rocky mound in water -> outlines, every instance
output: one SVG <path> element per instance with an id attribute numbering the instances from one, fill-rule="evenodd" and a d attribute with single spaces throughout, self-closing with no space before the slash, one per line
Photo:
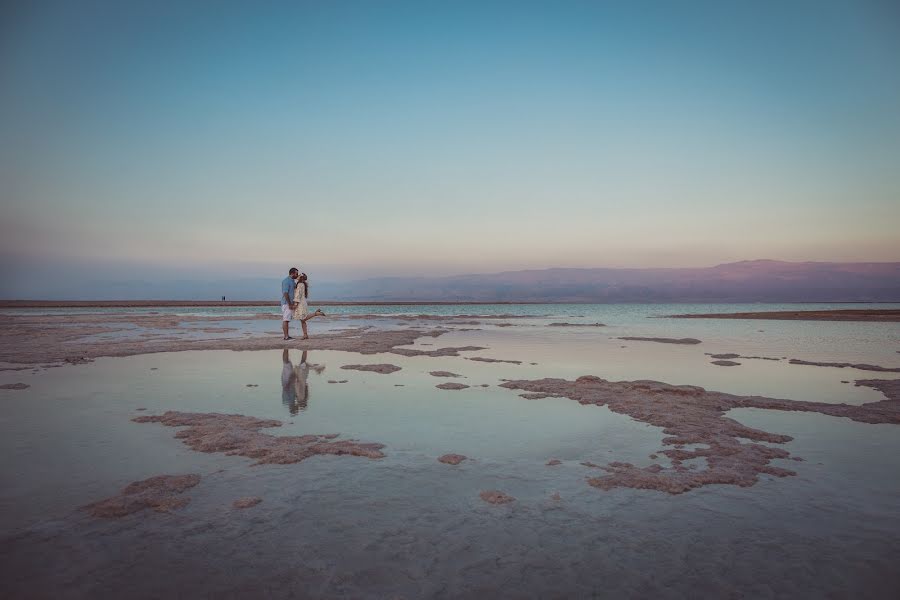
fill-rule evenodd
<path id="1" fill-rule="evenodd" d="M 438 458 L 439 462 L 452 465 L 457 465 L 468 458 L 464 455 L 449 453 L 451 454 L 445 454 Z"/>
<path id="2" fill-rule="evenodd" d="M 448 383 L 439 384 L 434 387 L 445 390 L 460 390 L 469 388 L 470 386 L 463 384 L 451 382 L 446 382 Z"/>
<path id="3" fill-rule="evenodd" d="M 431 371 L 429 374 L 432 376 L 437 377 L 454 378 L 462 376 L 457 374 L 447 371 Z"/>
<path id="4" fill-rule="evenodd" d="M 661 428 L 667 436 L 661 443 L 673 447 L 660 451 L 672 461 L 669 468 L 656 464 L 641 468 L 628 463 L 612 462 L 602 468 L 609 474 L 588 480 L 590 485 L 603 489 L 622 487 L 658 490 L 676 494 L 709 484 L 754 485 L 761 473 L 782 477 L 796 474 L 790 470 L 769 465 L 772 460 L 789 458 L 788 451 L 755 442 L 784 443 L 793 438 L 747 427 L 724 415 L 733 408 L 758 408 L 774 410 L 815 412 L 862 422 L 900 424 L 900 380 L 861 380 L 856 383 L 880 390 L 888 399 L 858 406 L 777 399 L 754 396 L 739 396 L 706 390 L 695 386 L 676 386 L 653 381 L 612 382 L 593 376 L 583 376 L 574 381 L 554 379 L 508 381 L 500 385 L 509 389 L 564 396 L 584 404 L 604 405 L 613 411 Z M 683 464 L 697 458 L 706 460 L 707 468 L 695 469 Z M 683 446 L 702 443 L 705 447 L 688 450 Z"/>
<path id="5" fill-rule="evenodd" d="M 488 490 L 480 492 L 481 499 L 491 504 L 505 504 L 513 502 L 515 498 L 497 490 Z"/>
<path id="6" fill-rule="evenodd" d="M 233 508 L 240 509 L 244 509 L 249 508 L 258 504 L 262 502 L 262 499 L 258 497 L 245 497 L 234 501 Z"/>
<path id="7" fill-rule="evenodd" d="M 292 436 L 277 436 L 261 433 L 261 429 L 282 426 L 281 421 L 267 420 L 241 415 L 213 413 L 191 413 L 175 411 L 169 411 L 160 416 L 143 416 L 132 419 L 136 423 L 160 423 L 169 427 L 188 427 L 175 435 L 195 451 L 209 453 L 222 452 L 228 455 L 237 455 L 257 460 L 255 464 L 289 464 L 299 462 L 315 455 L 350 455 L 376 459 L 384 456 L 381 450 L 385 445 L 376 443 L 360 443 L 353 440 L 330 441 L 337 434 Z"/>
<path id="8" fill-rule="evenodd" d="M 189 498 L 179 497 L 183 492 L 197 485 L 201 478 L 199 474 L 189 474 L 185 475 L 162 475 L 131 483 L 122 490 L 118 495 L 82 507 L 96 517 L 109 518 L 118 518 L 147 509 L 152 509 L 158 512 L 166 512 L 186 506 L 190 502 Z"/>

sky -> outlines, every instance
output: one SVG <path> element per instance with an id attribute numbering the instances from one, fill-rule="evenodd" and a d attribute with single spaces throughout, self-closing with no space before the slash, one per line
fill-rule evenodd
<path id="1" fill-rule="evenodd" d="M 744 259 L 900 261 L 900 4 L 891 0 L 496 2 L 291 1 L 12 1 L 0 6 L 0 297 L 27 297 L 49 281 L 159 279 L 277 276 L 294 264 L 327 280 L 386 275 L 438 275 L 549 267 L 704 266 Z"/>

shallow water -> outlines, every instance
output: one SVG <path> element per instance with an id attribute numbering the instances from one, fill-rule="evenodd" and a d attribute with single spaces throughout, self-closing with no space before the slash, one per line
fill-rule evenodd
<path id="1" fill-rule="evenodd" d="M 509 321 L 516 326 L 479 325 L 480 331 L 455 331 L 416 342 L 422 348 L 475 344 L 490 349 L 447 358 L 370 355 L 329 351 L 289 351 L 287 369 L 282 351 L 204 351 L 99 359 L 91 364 L 28 372 L 0 372 L 0 382 L 24 381 L 32 386 L 24 391 L 1 391 L 0 434 L 0 562 L 11 596 L 114 597 L 204 596 L 389 597 L 745 597 L 750 598 L 897 597 L 900 579 L 895 566 L 900 554 L 900 426 L 865 424 L 814 414 L 738 408 L 728 415 L 748 426 L 795 437 L 783 447 L 805 461 L 773 461 L 798 472 L 793 478 L 763 477 L 752 487 L 709 486 L 676 496 L 645 490 L 591 488 L 584 479 L 598 473 L 580 462 L 626 461 L 646 466 L 665 435 L 658 429 L 598 406 L 584 406 L 562 397 L 528 401 L 497 385 L 503 378 L 575 377 L 589 373 L 613 380 L 653 379 L 737 393 L 820 401 L 862 403 L 883 399 L 877 391 L 851 384 L 860 378 L 895 378 L 900 374 L 794 365 L 783 361 L 743 360 L 738 367 L 711 366 L 707 351 L 900 366 L 900 329 L 897 324 L 649 320 L 649 308 L 590 314 L 582 304 L 569 312 Z M 328 433 L 386 444 L 384 460 L 319 455 L 297 464 L 254 466 L 245 458 L 195 452 L 176 439 L 177 428 L 130 422 L 132 417 L 167 410 L 236 413 L 284 421 L 272 434 Z M 201 473 L 187 508 L 168 514 L 147 512 L 112 521 L 91 518 L 78 507 L 112 495 L 130 482 L 160 473 Z M 610 339 L 628 335 L 697 337 L 701 345 L 684 346 Z M 390 375 L 339 369 L 345 364 L 385 362 L 403 367 Z M 277 329 L 277 322 L 247 320 L 222 324 L 255 335 Z M 518 499 L 509 506 L 489 506 L 477 496 L 484 489 L 500 489 Z M 548 328 L 549 321 L 607 322 L 606 328 Z M 263 504 L 241 511 L 231 509 L 232 500 L 260 495 Z M 453 451 L 472 458 L 458 466 L 439 464 L 436 457 Z M 433 387 L 448 380 L 487 386 L 449 392 Z M 523 365 L 471 362 L 466 355 L 521 360 Z M 429 370 L 450 370 L 466 378 L 448 379 L 429 376 Z M 457 314 L 486 314 L 482 307 L 464 306 Z M 546 467 L 549 458 L 562 459 L 562 466 Z M 514 312 L 505 304 L 495 314 Z"/>

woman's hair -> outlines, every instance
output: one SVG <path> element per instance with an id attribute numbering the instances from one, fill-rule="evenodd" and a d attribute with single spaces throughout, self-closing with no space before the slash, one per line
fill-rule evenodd
<path id="1" fill-rule="evenodd" d="M 301 273 L 299 279 L 299 280 L 303 285 L 304 289 L 303 294 L 304 298 L 308 298 L 309 286 L 307 279 L 307 275 L 305 273 Z"/>

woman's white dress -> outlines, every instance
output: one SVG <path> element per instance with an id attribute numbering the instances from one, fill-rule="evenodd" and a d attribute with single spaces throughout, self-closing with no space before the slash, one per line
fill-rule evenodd
<path id="1" fill-rule="evenodd" d="M 294 297 L 294 301 L 297 305 L 297 307 L 294 311 L 293 316 L 294 319 L 307 319 L 309 312 L 305 290 L 306 286 L 302 283 L 298 283 L 295 289 Z"/>

